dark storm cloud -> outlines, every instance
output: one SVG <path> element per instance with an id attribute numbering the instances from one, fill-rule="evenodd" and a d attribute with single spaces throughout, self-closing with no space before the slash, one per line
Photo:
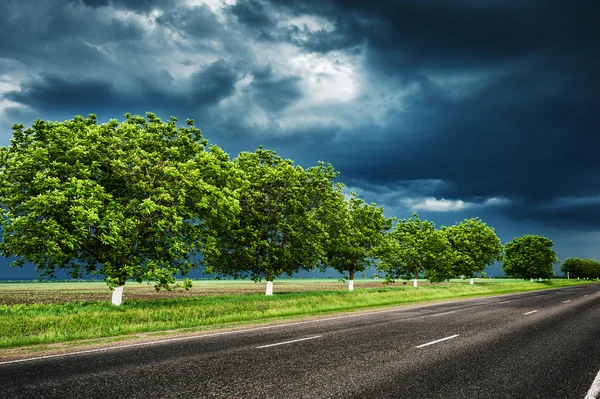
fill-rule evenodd
<path id="1" fill-rule="evenodd" d="M 87 6 L 95 8 L 96 7 L 100 7 L 107 6 L 111 3 L 110 2 L 109 0 L 81 0 L 84 5 Z"/>
<path id="2" fill-rule="evenodd" d="M 26 105 L 37 110 L 50 111 L 80 107 L 90 109 L 104 109 L 107 105 L 107 99 L 111 99 L 110 106 L 114 106 L 114 101 L 120 98 L 111 85 L 105 82 L 97 80 L 67 80 L 61 77 L 53 75 L 42 75 L 41 78 L 22 84 L 20 90 L 7 92 L 2 98 L 21 104 Z"/>
<path id="3" fill-rule="evenodd" d="M 253 74 L 253 80 L 249 88 L 251 98 L 265 110 L 274 112 L 279 111 L 289 106 L 302 97 L 302 93 L 299 86 L 300 81 L 300 77 L 290 77 L 276 78 L 273 73 L 271 68 L 266 67 L 256 69 Z"/>
<path id="4" fill-rule="evenodd" d="M 600 167 L 595 157 L 595 149 L 600 143 L 596 130 L 600 122 L 600 117 L 595 110 L 600 103 L 589 95 L 600 89 L 600 85 L 594 77 L 598 62 L 592 63 L 588 61 L 585 66 L 569 69 L 578 72 L 565 75 L 559 66 L 549 66 L 547 71 L 536 68 L 520 73 L 512 74 L 487 82 L 470 98 L 455 100 L 441 88 L 424 79 L 418 86 L 418 91 L 407 105 L 409 115 L 397 115 L 398 126 L 405 125 L 409 130 L 410 140 L 394 131 L 386 132 L 385 141 L 368 141 L 364 143 L 368 150 L 363 163 L 353 163 L 346 166 L 349 171 L 384 183 L 393 179 L 399 173 L 407 178 L 439 178 L 456 182 L 453 191 L 442 193 L 456 196 L 517 194 L 531 200 L 568 194 L 585 195 L 600 190 L 600 182 L 594 180 L 581 184 L 591 176 L 587 173 L 600 173 Z M 387 165 L 375 173 L 377 165 Z M 580 175 L 575 171 L 587 171 Z"/>
<path id="5" fill-rule="evenodd" d="M 43 63 L 46 70 L 56 65 L 67 64 L 75 57 L 82 55 L 80 63 L 97 59 L 98 54 L 94 57 L 91 45 L 97 44 L 102 47 L 111 44 L 127 42 L 139 42 L 143 37 L 142 27 L 130 20 L 124 20 L 109 14 L 104 14 L 96 9 L 89 9 L 83 6 L 71 7 L 68 2 L 53 4 L 41 2 L 7 0 L 0 7 L 0 24 L 3 28 L 0 32 L 0 51 L 3 57 L 23 63 L 27 66 L 33 67 Z M 72 69 L 79 64 L 70 64 Z"/>
<path id="6" fill-rule="evenodd" d="M 322 158 L 328 157 L 343 173 L 344 179 L 357 184 L 378 184 L 382 189 L 394 186 L 398 180 L 439 179 L 450 183 L 436 191 L 436 197 L 468 200 L 478 197 L 514 198 L 512 206 L 498 210 L 516 219 L 529 215 L 530 219 L 597 228 L 598 222 L 589 213 L 600 214 L 599 204 L 571 205 L 558 209 L 541 206 L 541 202 L 567 195 L 580 196 L 599 194 L 600 190 L 600 163 L 597 158 L 600 136 L 597 132 L 600 121 L 598 101 L 600 60 L 596 38 L 600 33 L 594 18 L 596 6 L 591 2 L 567 3 L 557 1 L 461 2 L 433 1 L 424 2 L 272 1 L 279 10 L 286 9 L 293 15 L 319 15 L 331 21 L 334 30 L 311 32 L 299 26 L 290 26 L 284 34 L 273 25 L 266 38 L 290 41 L 310 52 L 349 51 L 364 43 L 368 71 L 375 81 L 380 79 L 397 86 L 399 91 L 413 87 L 398 109 L 390 108 L 385 115 L 389 127 L 367 127 L 371 135 L 348 132 L 341 136 L 338 146 L 317 149 Z M 474 75 L 473 82 L 456 88 L 443 79 L 453 79 L 453 74 Z"/>
<path id="7" fill-rule="evenodd" d="M 581 48 L 592 40 L 590 27 L 594 26 L 593 1 L 584 1 L 567 5 L 561 0 L 507 1 L 500 2 L 484 1 L 460 1 L 432 0 L 424 2 L 404 1 L 379 1 L 273 0 L 270 4 L 289 9 L 294 15 L 319 14 L 334 20 L 337 32 L 346 37 L 346 41 L 340 40 L 337 35 L 330 35 L 331 45 L 325 45 L 322 37 L 317 37 L 323 51 L 355 45 L 359 37 L 368 39 L 373 48 L 397 55 L 403 55 L 420 65 L 436 64 L 443 59 L 446 63 L 443 67 L 461 66 L 470 61 L 478 63 L 493 61 L 504 61 L 513 56 L 526 54 L 532 49 L 546 49 L 554 52 L 562 48 L 570 48 L 574 45 Z M 576 43 L 583 38 L 584 43 Z"/>
<path id="8" fill-rule="evenodd" d="M 69 110 L 91 110 L 95 113 L 112 117 L 120 115 L 126 111 L 143 114 L 147 111 L 151 111 L 173 115 L 187 114 L 187 117 L 204 115 L 204 108 L 215 104 L 234 93 L 236 82 L 238 78 L 236 71 L 221 59 L 205 67 L 192 75 L 187 84 L 189 90 L 182 92 L 169 91 L 168 86 L 173 79 L 165 70 L 161 75 L 166 87 L 153 85 L 151 81 L 141 78 L 133 82 L 137 90 L 125 91 L 106 80 L 91 78 L 77 78 L 65 79 L 59 76 L 46 74 L 37 79 L 29 80 L 22 84 L 19 89 L 7 92 L 0 98 L 20 104 L 38 112 L 62 115 Z"/>
<path id="9" fill-rule="evenodd" d="M 229 8 L 229 12 L 234 16 L 235 16 L 240 23 L 254 27 L 266 27 L 272 24 L 273 22 L 268 14 L 268 10 L 262 2 L 255 0 L 240 0 Z"/>
<path id="10" fill-rule="evenodd" d="M 177 0 L 72 0 L 73 3 L 82 5 L 93 8 L 104 7 L 111 5 L 117 8 L 126 9 L 137 12 L 149 12 L 155 9 L 167 9 L 174 6 L 177 2 Z"/>
<path id="11" fill-rule="evenodd" d="M 212 104 L 217 103 L 223 99 L 233 94 L 235 90 L 235 85 L 238 79 L 238 74 L 234 67 L 230 66 L 226 61 L 220 59 L 198 71 L 193 75 L 190 82 L 191 86 L 192 100 L 198 104 Z"/>
<path id="12" fill-rule="evenodd" d="M 160 24 L 167 26 L 176 31 L 184 37 L 188 35 L 192 38 L 204 38 L 217 36 L 222 27 L 216 16 L 207 5 L 203 5 L 190 8 L 179 8 L 173 11 L 167 10 L 155 20 Z"/>

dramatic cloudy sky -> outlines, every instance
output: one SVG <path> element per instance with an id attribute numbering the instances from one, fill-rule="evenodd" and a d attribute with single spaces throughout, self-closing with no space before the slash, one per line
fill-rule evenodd
<path id="1" fill-rule="evenodd" d="M 559 258 L 576 256 L 600 258 L 600 99 L 600 62 L 598 10 L 593 1 L 533 0 L 418 0 L 407 1 L 263 0 L 1 0 L 0 15 L 0 145 L 9 144 L 12 123 L 30 124 L 35 118 L 62 120 L 95 112 L 102 121 L 121 117 L 124 112 L 141 113 L 152 111 L 163 117 L 193 118 L 206 137 L 235 157 L 240 151 L 251 151 L 261 144 L 307 167 L 320 159 L 334 164 L 345 184 L 366 199 L 385 206 L 387 215 L 405 218 L 416 212 L 440 226 L 477 215 L 494 227 L 504 243 L 523 234 L 543 234 L 553 239 Z M 3 266 L 0 277 L 16 274 Z M 32 269 L 25 269 L 21 275 L 32 275 Z"/>

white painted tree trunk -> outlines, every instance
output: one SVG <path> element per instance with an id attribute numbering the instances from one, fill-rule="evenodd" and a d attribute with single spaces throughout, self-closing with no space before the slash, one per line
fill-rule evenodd
<path id="1" fill-rule="evenodd" d="M 120 306 L 122 302 L 122 300 L 124 285 L 122 285 L 115 288 L 112 293 L 112 304 L 116 306 Z"/>
<path id="2" fill-rule="evenodd" d="M 474 284 L 474 279 L 472 278 L 470 278 L 470 280 L 469 284 L 472 285 Z"/>
<path id="3" fill-rule="evenodd" d="M 351 291 L 353 291 L 354 287 L 354 280 L 349 280 L 348 290 Z"/>
<path id="4" fill-rule="evenodd" d="M 417 279 L 414 279 L 413 282 L 413 287 L 417 287 L 418 286 Z"/>
<path id="5" fill-rule="evenodd" d="M 271 281 L 267 281 L 266 284 L 266 296 L 271 296 L 273 293 L 273 282 Z"/>
<path id="6" fill-rule="evenodd" d="M 538 278 L 538 281 L 541 282 L 541 278 Z"/>
<path id="7" fill-rule="evenodd" d="M 533 282 L 533 278 L 530 278 L 530 282 Z"/>

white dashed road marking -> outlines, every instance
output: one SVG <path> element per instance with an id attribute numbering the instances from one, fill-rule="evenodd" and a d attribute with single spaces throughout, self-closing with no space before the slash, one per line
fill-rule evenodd
<path id="1" fill-rule="evenodd" d="M 320 338 L 323 336 L 321 335 L 317 336 L 315 336 L 304 338 L 293 340 L 287 341 L 271 344 L 260 346 L 256 347 L 257 349 L 266 348 L 274 346 L 283 345 L 297 342 L 315 339 Z"/>
<path id="2" fill-rule="evenodd" d="M 599 371 L 588 392 L 584 399 L 597 399 L 600 393 L 600 371 Z"/>
<path id="3" fill-rule="evenodd" d="M 457 335 L 454 335 L 437 340 L 420 345 L 416 346 L 416 348 L 420 348 L 435 344 L 441 342 L 458 337 L 459 335 L 460 334 L 455 334 Z"/>
<path id="4" fill-rule="evenodd" d="M 538 310 L 534 310 L 526 313 L 524 313 L 524 315 L 528 315 L 533 313 L 538 312 Z"/>
<path id="5" fill-rule="evenodd" d="M 454 311 L 449 311 L 447 312 L 440 313 L 432 315 L 430 316 L 433 317 L 449 314 L 456 312 Z"/>

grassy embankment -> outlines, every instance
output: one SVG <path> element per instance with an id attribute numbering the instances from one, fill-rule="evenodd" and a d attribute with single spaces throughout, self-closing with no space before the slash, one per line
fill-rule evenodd
<path id="1" fill-rule="evenodd" d="M 589 283 L 592 281 L 558 280 L 531 283 L 520 280 L 499 280 L 485 279 L 471 285 L 463 281 L 417 287 L 397 283 L 392 286 L 385 286 L 372 282 L 363 284 L 374 288 L 360 288 L 361 280 L 357 281 L 357 289 L 353 292 L 344 291 L 342 283 L 328 281 L 324 285 L 315 280 L 305 281 L 276 282 L 276 294 L 270 298 L 252 291 L 264 289 L 263 284 L 254 284 L 250 282 L 195 282 L 195 292 L 186 296 L 148 300 L 128 300 L 120 307 L 114 307 L 109 302 L 106 287 L 99 283 L 10 283 L 0 284 L 0 303 L 15 303 L 15 296 L 27 296 L 33 293 L 52 295 L 53 300 L 47 303 L 21 303 L 0 305 L 0 348 L 11 348 L 36 344 L 45 344 L 106 337 L 111 337 L 169 330 L 168 335 L 257 322 L 371 308 L 410 304 L 427 301 L 517 292 Z M 83 299 L 99 289 L 107 300 L 91 302 L 76 300 L 71 302 L 53 303 L 62 293 L 70 290 L 80 290 Z M 210 292 L 246 292 L 251 293 L 200 295 L 202 288 Z M 323 290 L 324 286 L 340 287 L 334 290 Z"/>

